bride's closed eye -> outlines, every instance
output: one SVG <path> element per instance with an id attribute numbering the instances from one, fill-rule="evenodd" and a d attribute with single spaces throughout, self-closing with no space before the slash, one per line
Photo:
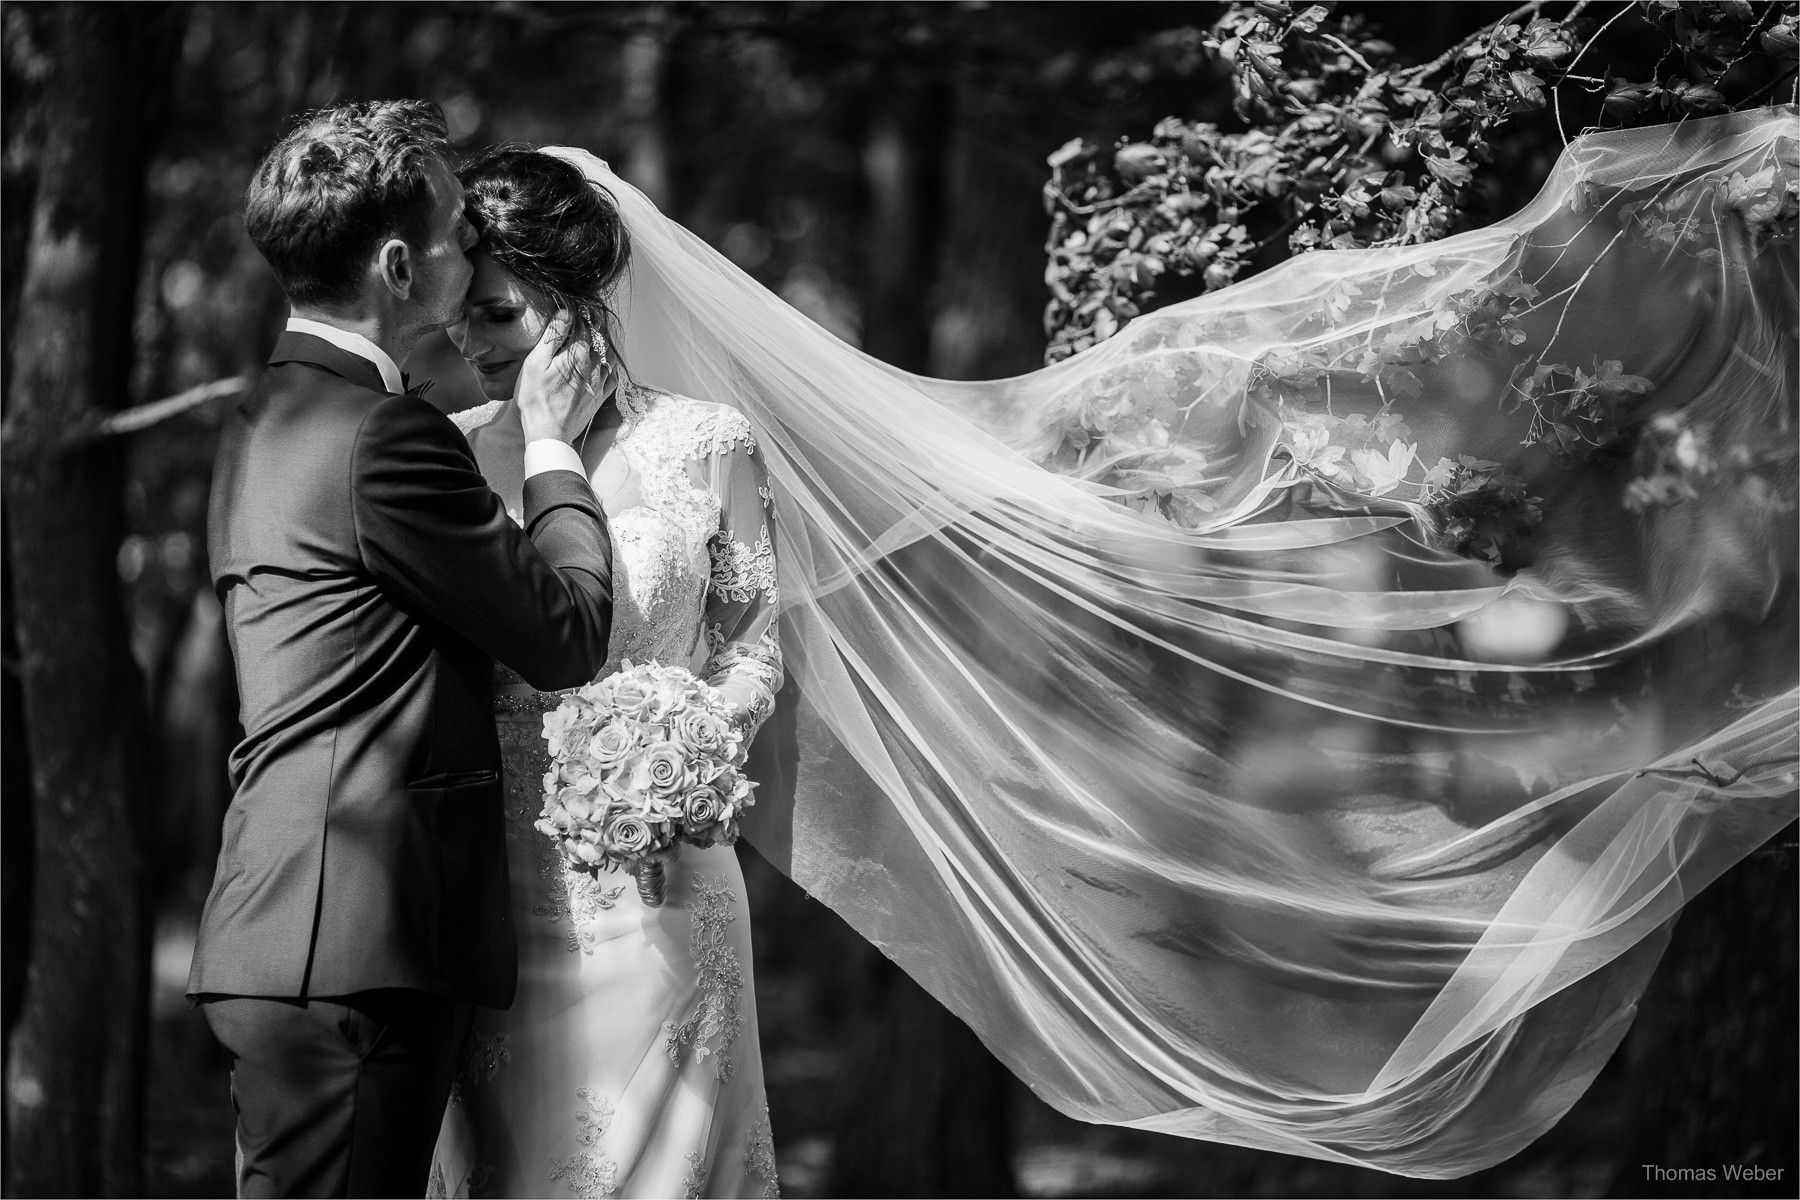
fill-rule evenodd
<path id="1" fill-rule="evenodd" d="M 488 324 L 507 324 L 516 321 L 524 309 L 522 305 L 491 302 L 482 302 L 469 305 L 467 311 L 470 317 Z"/>

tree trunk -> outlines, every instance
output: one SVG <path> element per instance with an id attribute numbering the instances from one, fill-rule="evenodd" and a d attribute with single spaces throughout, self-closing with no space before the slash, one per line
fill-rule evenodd
<path id="1" fill-rule="evenodd" d="M 667 65 L 668 20 L 662 4 L 646 5 L 641 27 L 627 38 L 621 57 L 621 105 L 628 128 L 626 150 L 620 174 L 641 191 L 664 212 L 673 212 L 666 133 L 665 92 Z"/>
<path id="2" fill-rule="evenodd" d="M 955 90 L 955 120 L 948 133 L 947 174 L 948 215 L 938 239 L 941 270 L 935 291 L 937 313 L 932 332 L 929 373 L 944 379 L 996 379 L 1024 373 L 1042 366 L 1045 340 L 1039 317 L 1045 299 L 1043 234 L 1044 224 L 1039 193 L 1043 176 L 1042 159 L 1004 152 L 1007 128 L 1022 119 L 1013 105 L 964 80 Z"/>
<path id="3" fill-rule="evenodd" d="M 4 513 L 0 511 L 0 627 L 0 660 L 4 666 L 0 685 L 0 1038 L 9 1037 L 19 1014 L 29 956 L 32 873 L 32 795 L 12 591 L 11 544 Z M 27 35 L 26 16 L 16 6 L 4 12 L 5 36 L 0 45 L 5 67 L 0 72 L 0 411 L 3 415 L 12 361 L 12 331 L 15 324 L 36 180 L 34 145 L 41 125 L 40 80 L 33 69 L 35 52 Z M 0 1178 L 4 1178 L 7 1144 L 0 1138 Z M 0 1078 L 4 1078 L 5 1055 L 0 1052 Z"/>
<path id="4" fill-rule="evenodd" d="M 934 83 L 923 86 L 915 103 L 891 106 L 872 121 L 864 141 L 863 166 L 870 207 L 863 349 L 884 362 L 918 373 L 927 369 L 943 213 L 944 161 L 949 140 L 950 91 L 946 85 Z"/>
<path id="5" fill-rule="evenodd" d="M 1790 824 L 1765 847 L 1728 871 L 1686 906 L 1676 923 L 1671 942 L 1641 1002 L 1637 1020 L 1618 1053 L 1630 1080 L 1632 1138 L 1608 1194 L 1617 1197 L 1678 1193 L 1700 1197 L 1773 1193 L 1793 1184 L 1798 1169 L 1795 1126 L 1800 1114 L 1795 1067 L 1800 1014 L 1796 996 L 1796 827 Z M 1645 1168 L 1712 1169 L 1711 1181 L 1658 1182 Z M 1780 1171 L 1776 1185 L 1728 1179 L 1721 1171 L 1725 1165 Z"/>
<path id="6" fill-rule="evenodd" d="M 163 5 L 9 6 L 6 23 L 8 70 L 26 68 L 40 81 L 35 193 L 12 343 L 5 426 L 5 501 L 21 690 L 30 761 L 35 824 L 30 960 L 21 1011 L 10 1038 L 6 1080 L 7 1192 L 13 1195 L 133 1195 L 141 1192 L 140 1145 L 147 1003 L 149 915 L 144 902 L 143 841 L 147 803 L 141 682 L 131 658 L 114 563 L 120 536 L 121 447 L 76 437 L 98 417 L 125 404 L 130 373 L 146 140 L 171 44 L 172 13 Z"/>

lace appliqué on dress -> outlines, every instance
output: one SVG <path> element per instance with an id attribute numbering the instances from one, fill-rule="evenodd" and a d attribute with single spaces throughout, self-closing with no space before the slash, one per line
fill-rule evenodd
<path id="1" fill-rule="evenodd" d="M 451 1095 L 453 1100 L 463 1098 L 469 1089 L 483 1084 L 492 1079 L 502 1065 L 510 1062 L 511 1056 L 505 1033 L 490 1036 L 477 1031 L 471 1031 L 464 1046 L 457 1070 L 452 1082 Z"/>
<path id="2" fill-rule="evenodd" d="M 734 1068 L 730 1051 L 744 1023 L 739 1003 L 744 980 L 740 962 L 727 940 L 727 928 L 735 919 L 735 897 L 722 878 L 712 882 L 696 874 L 692 880 L 697 899 L 693 907 L 690 950 L 699 972 L 701 997 L 698 1010 L 683 1024 L 664 1023 L 664 1046 L 672 1061 L 679 1067 L 684 1046 L 694 1046 L 694 1061 L 703 1061 L 709 1055 L 715 1056 L 714 1074 L 721 1082 L 729 1079 Z"/>
<path id="3" fill-rule="evenodd" d="M 554 923 L 568 922 L 564 947 L 570 952 L 594 953 L 596 937 L 591 929 L 584 928 L 603 911 L 613 909 L 625 890 L 625 884 L 621 883 L 608 887 L 599 877 L 565 868 L 558 845 L 546 839 L 540 850 L 540 872 L 549 885 L 549 901 L 532 906 L 532 913 Z"/>
<path id="4" fill-rule="evenodd" d="M 493 401 L 454 413 L 449 414 L 449 418 L 466 437 L 475 430 L 491 422 L 499 414 L 506 401 Z"/>
<path id="5" fill-rule="evenodd" d="M 689 461 L 728 453 L 739 446 L 755 449 L 754 435 L 748 419 L 737 409 L 639 388 L 642 407 L 621 403 L 626 418 L 617 443 L 639 475 L 643 501 L 703 541 L 717 525 L 720 501 L 717 495 L 694 485 L 686 470 Z"/>
<path id="6" fill-rule="evenodd" d="M 779 603 L 775 556 L 770 535 L 765 524 L 754 546 L 732 539 L 722 529 L 712 538 L 711 572 L 710 583 L 716 593 L 734 602 L 747 603 L 755 598 L 758 593 L 766 593 L 769 604 Z"/>
<path id="7" fill-rule="evenodd" d="M 704 1157 L 699 1151 L 691 1151 L 683 1155 L 690 1166 L 683 1180 L 684 1196 L 685 1200 L 702 1200 L 705 1184 Z"/>
<path id="8" fill-rule="evenodd" d="M 581 1088 L 575 1093 L 583 1104 L 576 1112 L 575 1142 L 590 1149 L 566 1158 L 553 1158 L 549 1178 L 564 1181 L 576 1195 L 585 1199 L 610 1196 L 618 1185 L 618 1166 L 614 1160 L 597 1149 L 613 1118 L 615 1108 L 607 1097 L 589 1088 Z"/>
<path id="9" fill-rule="evenodd" d="M 752 1127 L 747 1138 L 743 1161 L 745 1173 L 751 1179 L 762 1179 L 763 1188 L 759 1195 L 764 1200 L 779 1200 L 780 1193 L 770 1118 L 766 1104 L 762 1114 Z"/>
<path id="10" fill-rule="evenodd" d="M 615 1110 L 608 1097 L 589 1088 L 580 1088 L 575 1095 L 584 1102 L 585 1108 L 577 1111 L 576 1118 L 578 1128 L 575 1136 L 578 1143 L 590 1147 L 595 1146 L 610 1126 Z"/>
<path id="11" fill-rule="evenodd" d="M 617 1186 L 617 1165 L 610 1158 L 588 1154 L 553 1159 L 549 1178 L 563 1181 L 576 1196 L 586 1200 L 600 1200 L 611 1195 Z"/>

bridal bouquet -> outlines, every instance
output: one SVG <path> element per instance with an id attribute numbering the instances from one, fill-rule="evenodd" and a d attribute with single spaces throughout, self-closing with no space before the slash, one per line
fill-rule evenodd
<path id="1" fill-rule="evenodd" d="M 681 841 L 701 847 L 736 841 L 739 815 L 753 804 L 753 784 L 741 773 L 748 748 L 718 693 L 684 668 L 626 662 L 622 671 L 573 692 L 542 719 L 552 765 L 543 778 L 545 800 L 536 828 L 557 842 L 568 867 L 593 874 L 605 869 L 632 868 L 646 906 L 663 903 L 663 862 Z"/>

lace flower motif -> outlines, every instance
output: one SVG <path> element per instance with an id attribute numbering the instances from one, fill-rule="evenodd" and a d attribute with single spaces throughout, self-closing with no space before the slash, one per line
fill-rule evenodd
<path id="1" fill-rule="evenodd" d="M 740 603 L 749 603 L 759 593 L 765 593 L 770 604 L 779 602 L 775 556 L 770 535 L 765 524 L 754 545 L 748 545 L 729 536 L 724 530 L 714 536 L 711 560 L 711 584 L 715 592 L 729 600 Z"/>
<path id="2" fill-rule="evenodd" d="M 610 1157 L 594 1149 L 610 1126 L 615 1109 L 607 1097 L 589 1088 L 581 1088 L 575 1093 L 582 1105 L 575 1113 L 577 1127 L 574 1140 L 590 1150 L 564 1158 L 553 1158 L 549 1178 L 563 1180 L 578 1197 L 597 1199 L 611 1195 L 618 1187 L 618 1164 Z"/>
<path id="3" fill-rule="evenodd" d="M 533 913 L 553 923 L 568 922 L 564 947 L 570 952 L 594 953 L 596 939 L 592 930 L 586 928 L 602 911 L 613 909 L 626 888 L 623 883 L 607 887 L 596 877 L 566 869 L 554 843 L 546 841 L 540 851 L 540 872 L 549 883 L 549 901 L 532 907 Z"/>
<path id="4" fill-rule="evenodd" d="M 478 1031 L 471 1031 L 466 1041 L 452 1084 L 452 1099 L 461 1098 L 471 1088 L 488 1082 L 511 1057 L 505 1034 L 488 1036 Z"/>
<path id="5" fill-rule="evenodd" d="M 683 1047 L 694 1047 L 694 1061 L 702 1061 L 710 1055 L 715 1056 L 714 1074 L 721 1082 L 729 1079 L 734 1068 L 730 1052 L 745 1021 L 739 1006 L 744 977 L 741 965 L 727 938 L 728 927 L 735 919 L 735 897 L 722 877 L 714 882 L 696 874 L 693 880 L 697 900 L 693 907 L 690 951 L 699 970 L 701 998 L 697 1011 L 679 1026 L 670 1021 L 664 1025 L 664 1046 L 672 1062 L 680 1066 Z"/>
<path id="6" fill-rule="evenodd" d="M 686 1200 L 702 1200 L 706 1180 L 704 1155 L 697 1151 L 690 1151 L 684 1156 L 689 1165 L 683 1180 L 684 1196 Z"/>
<path id="7" fill-rule="evenodd" d="M 720 497 L 694 485 L 687 472 L 687 462 L 729 453 L 740 446 L 753 451 L 756 444 L 748 419 L 734 408 L 641 389 L 634 407 L 625 406 L 626 421 L 617 444 L 640 477 L 644 503 L 683 527 L 702 542 L 718 520 Z"/>
<path id="8" fill-rule="evenodd" d="M 770 1119 L 766 1103 L 763 1112 L 753 1125 L 747 1138 L 743 1161 L 745 1173 L 752 1179 L 763 1180 L 763 1190 L 758 1194 L 762 1200 L 779 1200 L 780 1194 Z"/>
<path id="9" fill-rule="evenodd" d="M 563 1181 L 575 1195 L 583 1200 L 600 1200 L 611 1195 L 617 1187 L 617 1164 L 609 1157 L 592 1154 L 581 1154 L 563 1158 L 553 1158 L 549 1178 Z"/>

